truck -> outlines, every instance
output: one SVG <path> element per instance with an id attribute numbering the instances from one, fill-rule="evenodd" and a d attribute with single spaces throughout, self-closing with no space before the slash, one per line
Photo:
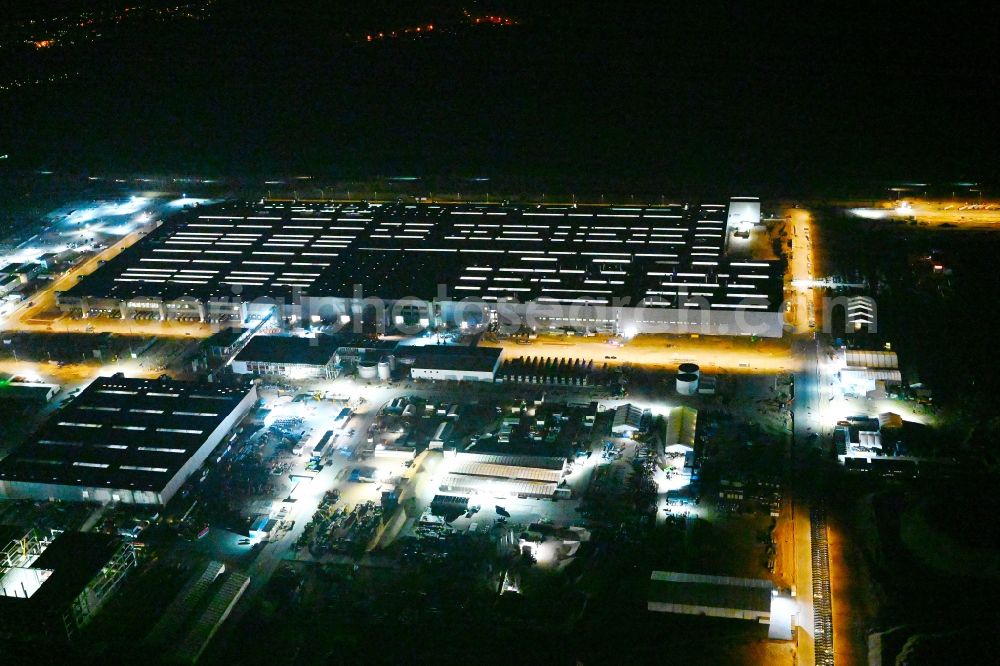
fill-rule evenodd
<path id="1" fill-rule="evenodd" d="M 349 477 L 349 482 L 375 483 L 374 473 L 373 475 L 374 470 L 370 468 L 363 468 L 359 467 L 352 470 Z"/>
<path id="2" fill-rule="evenodd" d="M 342 428 L 347 425 L 352 415 L 352 411 L 349 407 L 344 407 L 340 412 L 336 418 L 334 419 L 334 423 L 337 427 Z"/>
<path id="3" fill-rule="evenodd" d="M 312 453 L 312 457 L 321 458 L 332 440 L 335 432 L 331 430 L 326 432 L 315 446 Z"/>

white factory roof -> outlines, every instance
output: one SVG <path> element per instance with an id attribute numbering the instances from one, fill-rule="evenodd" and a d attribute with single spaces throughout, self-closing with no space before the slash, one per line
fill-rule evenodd
<path id="1" fill-rule="evenodd" d="M 881 381 L 901 383 L 902 379 L 899 369 L 880 369 L 858 368 L 846 368 L 841 371 L 841 375 L 846 379 L 854 380 Z"/>
<path id="2" fill-rule="evenodd" d="M 539 497 L 550 497 L 555 494 L 558 484 L 553 482 L 548 482 L 525 480 L 514 480 L 452 474 L 445 476 L 440 485 L 441 490 L 452 492 L 461 492 L 470 494 L 481 493 L 495 496 L 514 495 L 527 495 Z"/>
<path id="3" fill-rule="evenodd" d="M 882 449 L 881 436 L 879 432 L 860 431 L 859 434 L 859 439 L 858 446 L 861 447 Z"/>
<path id="4" fill-rule="evenodd" d="M 641 427 L 641 423 L 644 412 L 642 409 L 630 403 L 627 403 L 616 407 L 611 428 L 613 432 L 617 432 L 627 430 L 637 430 Z"/>
<path id="5" fill-rule="evenodd" d="M 895 352 L 886 351 L 845 350 L 845 366 L 849 368 L 890 369 L 898 369 L 898 358 Z"/>
<path id="6" fill-rule="evenodd" d="M 781 299 L 781 277 L 777 261 L 731 259 L 726 253 L 727 205 L 720 204 L 611 207 L 502 204 L 382 204 L 231 201 L 179 212 L 139 242 L 69 289 L 67 297 L 178 299 L 187 296 L 203 300 L 230 298 L 236 286 L 242 298 L 305 296 L 350 297 L 356 285 L 383 298 L 435 298 L 442 284 L 451 298 L 577 305 L 611 305 L 624 296 L 631 303 L 651 308 L 709 308 L 732 311 L 776 311 Z M 759 203 L 733 200 L 741 219 L 757 222 Z"/>
<path id="7" fill-rule="evenodd" d="M 562 475 L 561 471 L 533 467 L 513 466 L 499 464 L 477 463 L 465 463 L 456 465 L 452 470 L 452 474 L 516 480 L 527 480 L 559 483 Z"/>

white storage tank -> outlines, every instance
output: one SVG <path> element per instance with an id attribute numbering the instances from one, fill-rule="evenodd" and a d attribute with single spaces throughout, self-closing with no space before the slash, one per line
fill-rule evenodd
<path id="1" fill-rule="evenodd" d="M 380 361 L 377 366 L 377 375 L 379 380 L 384 381 L 389 381 L 391 378 L 391 370 L 390 365 L 388 361 Z"/>
<path id="2" fill-rule="evenodd" d="M 700 366 L 694 363 L 687 362 L 679 365 L 678 370 L 678 374 L 692 374 L 700 378 Z"/>
<path id="3" fill-rule="evenodd" d="M 378 376 L 377 364 L 375 363 L 362 361 L 358 365 L 358 374 L 361 379 L 376 379 Z"/>
<path id="4" fill-rule="evenodd" d="M 695 395 L 698 389 L 699 379 L 698 375 L 687 373 L 681 373 L 676 376 L 676 389 L 679 395 Z"/>

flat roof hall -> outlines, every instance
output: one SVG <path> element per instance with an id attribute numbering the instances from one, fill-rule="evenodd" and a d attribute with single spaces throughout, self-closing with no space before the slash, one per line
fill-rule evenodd
<path id="1" fill-rule="evenodd" d="M 650 206 L 563 206 L 549 205 L 261 202 L 231 202 L 184 211 L 58 297 L 60 308 L 88 313 L 119 309 L 127 317 L 141 311 L 156 311 L 161 318 L 196 313 L 203 321 L 234 312 L 230 304 L 273 299 L 283 303 L 282 315 L 310 316 L 324 311 L 312 301 L 377 297 L 390 302 L 410 298 L 436 303 L 535 304 L 551 309 L 574 308 L 573 316 L 553 315 L 550 319 L 572 325 L 578 320 L 600 326 L 660 324 L 681 324 L 705 333 L 718 333 L 679 313 L 696 309 L 721 319 L 739 312 L 767 323 L 758 335 L 781 336 L 780 314 L 781 278 L 779 262 L 738 259 L 728 256 L 727 203 Z M 428 323 L 459 323 L 455 307 L 446 305 L 421 317 Z"/>
<path id="2" fill-rule="evenodd" d="M 0 498 L 21 499 L 166 504 L 256 401 L 256 387 L 232 388 L 166 379 L 152 380 L 117 376 L 96 379 L 69 404 L 53 414 L 31 438 L 0 462 Z"/>

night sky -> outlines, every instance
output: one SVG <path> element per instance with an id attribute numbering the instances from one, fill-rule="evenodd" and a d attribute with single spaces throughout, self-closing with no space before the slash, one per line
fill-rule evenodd
<path id="1" fill-rule="evenodd" d="M 860 11 L 839 3 L 816 9 L 760 3 L 670 2 L 643 3 L 515 2 L 485 4 L 309 1 L 254 3 L 218 0 L 209 21 L 134 22 L 83 48 L 3 50 L 3 71 L 80 71 L 69 80 L 0 94 L 4 120 L 0 128 L 0 153 L 10 153 L 12 165 L 83 170 L 161 170 L 222 174 L 260 174 L 302 171 L 335 177 L 386 175 L 507 175 L 566 182 L 628 184 L 637 190 L 752 187 L 791 192 L 828 189 L 847 182 L 891 180 L 996 182 L 998 81 L 996 49 L 1000 28 L 994 11 L 953 3 Z M 365 34 L 436 22 L 436 35 L 366 43 Z M 462 7 L 474 13 L 501 13 L 520 22 L 510 27 L 474 27 L 462 22 Z"/>

